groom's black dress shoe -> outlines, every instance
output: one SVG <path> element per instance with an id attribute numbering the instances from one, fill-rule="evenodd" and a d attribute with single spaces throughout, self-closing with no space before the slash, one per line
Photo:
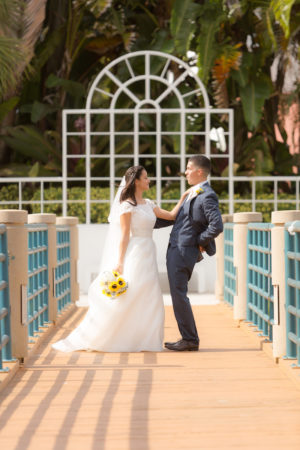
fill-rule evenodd
<path id="1" fill-rule="evenodd" d="M 173 343 L 165 342 L 165 347 L 170 350 L 179 351 L 198 351 L 199 349 L 199 344 L 192 341 L 188 341 L 183 339 Z"/>

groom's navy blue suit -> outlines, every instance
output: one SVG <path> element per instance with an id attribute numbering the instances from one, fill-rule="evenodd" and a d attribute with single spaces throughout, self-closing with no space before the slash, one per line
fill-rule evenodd
<path id="1" fill-rule="evenodd" d="M 199 245 L 204 248 L 208 255 L 212 255 L 216 253 L 216 248 L 214 238 L 218 236 L 223 230 L 223 224 L 218 203 L 218 198 L 216 194 L 209 184 L 206 181 L 202 186 L 203 191 L 190 200 L 185 200 L 178 213 L 175 222 L 157 219 L 155 229 L 174 224 L 170 237 L 167 255 L 167 265 L 168 275 L 174 311 L 178 326 L 183 339 L 197 343 L 199 339 L 191 306 L 187 294 L 187 285 L 196 262 L 202 259 L 199 249 Z"/>

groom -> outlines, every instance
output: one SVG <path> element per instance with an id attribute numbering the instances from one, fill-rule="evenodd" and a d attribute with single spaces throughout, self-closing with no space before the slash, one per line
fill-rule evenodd
<path id="1" fill-rule="evenodd" d="M 216 194 L 207 181 L 211 168 L 210 160 L 203 155 L 197 155 L 189 158 L 185 173 L 188 183 L 194 187 L 180 209 L 176 218 L 170 237 L 167 255 L 167 269 L 174 312 L 182 339 L 173 343 L 166 342 L 165 347 L 170 350 L 179 351 L 197 351 L 199 347 L 199 339 L 193 313 L 187 293 L 187 286 L 192 274 L 195 264 L 203 259 L 202 252 L 206 252 L 210 256 L 214 255 L 216 251 L 214 238 L 218 236 L 223 230 L 223 225 Z M 172 224 L 172 222 L 157 219 L 155 227 L 158 228 Z"/>

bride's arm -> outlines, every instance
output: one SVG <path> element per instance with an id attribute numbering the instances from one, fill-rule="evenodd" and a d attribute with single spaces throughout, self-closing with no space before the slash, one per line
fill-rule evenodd
<path id="1" fill-rule="evenodd" d="M 180 208 L 186 197 L 190 192 L 191 188 L 189 189 L 183 193 L 179 201 L 174 208 L 170 211 L 165 210 L 157 206 L 153 210 L 157 218 L 159 218 L 169 220 L 175 220 L 176 217 Z"/>
<path id="2" fill-rule="evenodd" d="M 118 262 L 114 270 L 115 270 L 121 274 L 123 273 L 124 260 L 130 237 L 130 235 L 131 213 L 125 213 L 120 216 L 120 221 L 121 235 L 119 247 L 119 257 Z"/>

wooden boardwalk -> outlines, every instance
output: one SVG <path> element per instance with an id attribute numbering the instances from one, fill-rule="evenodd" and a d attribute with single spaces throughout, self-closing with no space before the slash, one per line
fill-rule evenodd
<path id="1" fill-rule="evenodd" d="M 66 335 L 82 318 L 85 311 L 82 307 L 66 321 L 64 325 L 48 338 L 0 394 L 0 450 L 65 450 L 135 449 L 139 450 L 182 449 L 300 449 L 300 390 L 260 347 L 259 341 L 254 340 L 242 327 L 238 329 L 223 305 L 211 306 L 195 306 L 194 309 L 201 339 L 201 352 L 174 353 L 169 351 L 157 353 L 108 354 L 91 352 L 78 352 L 66 355 L 51 349 L 50 343 Z M 176 339 L 178 335 L 171 307 L 166 307 L 166 324 L 165 337 L 169 340 Z"/>

